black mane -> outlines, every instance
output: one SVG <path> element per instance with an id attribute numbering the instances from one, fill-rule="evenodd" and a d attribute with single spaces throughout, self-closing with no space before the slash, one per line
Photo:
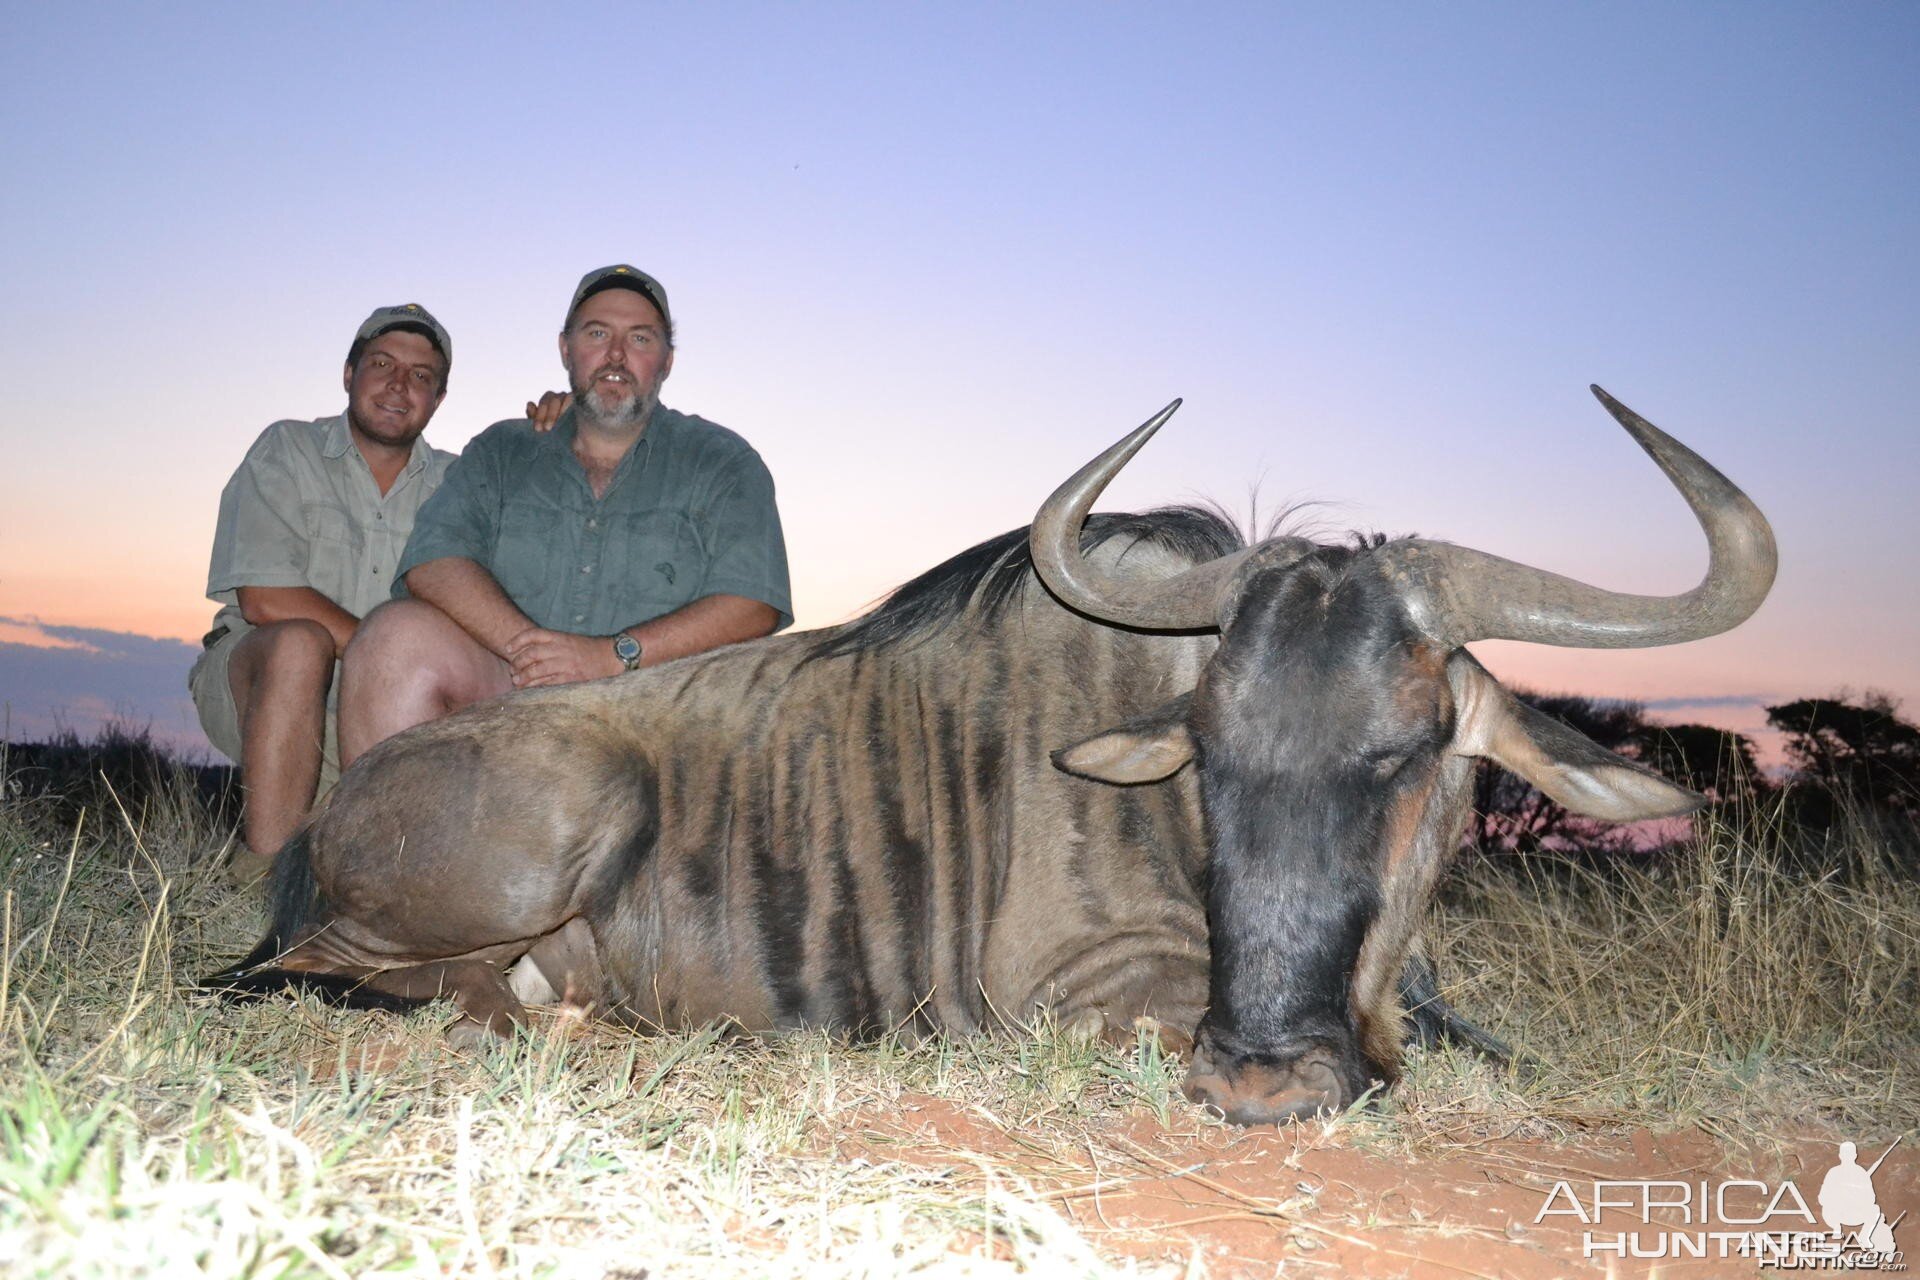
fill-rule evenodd
<path id="1" fill-rule="evenodd" d="M 818 642 L 808 659 L 826 659 L 910 643 L 931 636 L 971 603 L 987 617 L 1003 609 L 1033 568 L 1026 526 L 984 541 L 898 587 L 877 608 Z M 1089 517 L 1080 537 L 1084 551 L 1118 538 L 1145 541 L 1200 562 L 1233 552 L 1244 544 L 1238 531 L 1222 516 L 1210 510 L 1186 505 L 1129 514 L 1096 514 Z"/>

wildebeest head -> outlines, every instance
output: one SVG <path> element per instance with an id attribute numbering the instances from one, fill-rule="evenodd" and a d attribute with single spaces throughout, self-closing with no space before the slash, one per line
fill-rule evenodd
<path id="1" fill-rule="evenodd" d="M 1706 530 L 1712 558 L 1706 578 L 1692 591 L 1667 599 L 1616 594 L 1460 546 L 1414 539 L 1331 547 L 1280 537 L 1155 583 L 1106 574 L 1079 554 L 1079 530 L 1097 494 L 1179 405 L 1177 401 L 1064 483 L 1040 510 L 1031 532 L 1036 570 L 1062 601 L 1105 621 L 1147 629 L 1219 628 L 1221 645 L 1193 691 L 1151 715 L 1056 753 L 1066 770 L 1115 784 L 1153 783 L 1196 761 L 1211 847 L 1208 913 L 1212 964 L 1210 1006 L 1197 1031 L 1187 1093 L 1242 1123 L 1273 1122 L 1346 1106 L 1396 1070 L 1401 1018 L 1395 985 L 1434 883 L 1460 837 L 1475 757 L 1492 758 L 1577 813 L 1621 822 L 1695 810 L 1704 800 L 1518 702 L 1461 647 L 1471 640 L 1500 638 L 1586 648 L 1648 647 L 1705 637 L 1739 624 L 1765 599 L 1776 569 L 1773 535 L 1760 511 L 1711 465 L 1595 387 L 1595 394 L 1672 479 Z"/>

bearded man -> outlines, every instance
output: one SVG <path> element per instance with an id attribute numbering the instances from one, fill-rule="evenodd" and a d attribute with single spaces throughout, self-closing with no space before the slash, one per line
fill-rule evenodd
<path id="1" fill-rule="evenodd" d="M 418 516 L 399 568 L 406 594 L 371 613 L 345 655 L 339 739 L 345 763 L 393 733 L 505 692 L 604 677 L 768 634 L 792 622 L 787 562 L 771 476 L 754 448 L 727 428 L 660 405 L 659 391 L 675 360 L 673 328 L 665 290 L 654 278 L 627 264 L 590 271 L 575 289 L 558 342 L 573 402 L 546 433 L 524 418 L 497 423 L 472 440 Z"/>

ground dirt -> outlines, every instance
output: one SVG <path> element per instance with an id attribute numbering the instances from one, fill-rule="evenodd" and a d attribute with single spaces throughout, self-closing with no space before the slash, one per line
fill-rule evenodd
<path id="1" fill-rule="evenodd" d="M 951 1171 L 957 1176 L 1022 1181 L 1063 1212 L 1101 1251 L 1149 1260 L 1196 1259 L 1195 1273 L 1213 1277 L 1318 1276 L 1539 1278 L 1575 1275 L 1699 1277 L 1765 1274 L 1753 1258 L 1721 1257 L 1709 1238 L 1705 1258 L 1675 1257 L 1667 1232 L 1816 1231 L 1781 1184 L 1788 1181 L 1816 1217 L 1823 1178 L 1839 1159 L 1832 1140 L 1788 1139 L 1754 1147 L 1702 1131 L 1592 1133 L 1554 1142 L 1510 1134 L 1463 1135 L 1444 1149 L 1418 1155 L 1371 1143 L 1361 1127 L 1313 1124 L 1250 1129 L 1132 1119 L 1069 1151 L 942 1099 L 911 1094 L 895 1112 L 863 1114 L 828 1145 L 843 1160 L 898 1161 Z M 1873 1174 L 1874 1188 L 1899 1244 L 1920 1231 L 1920 1154 L 1900 1144 Z M 1658 1200 L 1689 1200 L 1689 1207 L 1656 1209 L 1645 1223 L 1638 1208 L 1605 1208 L 1592 1223 L 1595 1183 L 1645 1180 L 1689 1184 L 1656 1191 Z M 1642 1251 L 1667 1250 L 1665 1260 L 1582 1250 L 1587 1232 L 1608 1243 L 1623 1234 Z M 1634 1190 L 1611 1187 L 1603 1198 L 1636 1200 Z M 1780 1209 L 1760 1225 L 1751 1225 L 1776 1198 Z M 1869 1165 L 1883 1153 L 1867 1146 L 1858 1161 Z"/>

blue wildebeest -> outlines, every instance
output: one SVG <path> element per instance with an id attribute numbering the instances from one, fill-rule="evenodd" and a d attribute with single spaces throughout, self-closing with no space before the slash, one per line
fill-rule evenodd
<path id="1" fill-rule="evenodd" d="M 1188 1093 L 1249 1124 L 1341 1107 L 1396 1070 L 1403 1022 L 1397 989 L 1430 891 L 1461 834 L 1475 757 L 1493 758 L 1578 812 L 1615 820 L 1685 813 L 1701 799 L 1518 703 L 1460 647 L 1493 636 L 1591 648 L 1673 644 L 1733 627 L 1760 604 L 1775 571 L 1771 531 L 1749 500 L 1700 458 L 1601 393 L 1604 403 L 1671 477 L 1706 529 L 1712 562 L 1701 586 L 1676 598 L 1620 596 L 1462 547 L 1414 539 L 1325 546 L 1289 537 L 1241 547 L 1223 522 L 1193 511 L 1087 519 L 1097 493 L 1171 413 L 1172 406 L 1067 481 L 1026 529 L 986 542 L 910 583 L 873 614 L 843 628 L 747 644 L 593 684 L 518 694 L 397 736 L 359 760 L 275 867 L 273 926 L 251 956 L 210 983 L 260 991 L 294 974 L 369 1001 L 455 998 L 469 1036 L 522 1022 L 526 1000 L 562 999 L 638 1025 L 685 1026 L 727 1017 L 750 1031 L 816 1025 L 857 1033 L 898 1025 L 966 1032 L 1042 1007 L 1067 1026 L 1126 1037 L 1142 1017 L 1194 1040 Z"/>

